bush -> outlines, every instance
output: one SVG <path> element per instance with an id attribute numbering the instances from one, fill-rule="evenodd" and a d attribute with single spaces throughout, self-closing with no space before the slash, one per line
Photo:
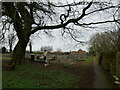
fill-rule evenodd
<path id="1" fill-rule="evenodd" d="M 110 69 L 110 65 L 115 65 L 116 61 L 116 53 L 112 52 L 110 53 L 104 53 L 103 56 L 102 61 L 102 65 L 104 69 L 109 71 Z"/>

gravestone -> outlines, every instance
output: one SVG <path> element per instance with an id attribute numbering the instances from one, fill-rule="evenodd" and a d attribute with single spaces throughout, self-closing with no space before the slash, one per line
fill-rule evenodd
<path id="1" fill-rule="evenodd" d="M 38 61 L 40 59 L 38 55 L 37 57 Z"/>
<path id="2" fill-rule="evenodd" d="M 34 61 L 35 57 L 35 55 L 33 54 L 31 54 L 31 61 Z"/>
<path id="3" fill-rule="evenodd" d="M 119 79 L 120 81 L 120 52 L 117 52 L 116 59 L 116 75 Z"/>

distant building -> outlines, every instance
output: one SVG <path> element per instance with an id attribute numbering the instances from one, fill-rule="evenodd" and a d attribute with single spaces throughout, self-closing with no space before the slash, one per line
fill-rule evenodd
<path id="1" fill-rule="evenodd" d="M 77 50 L 79 51 L 71 51 L 71 53 L 79 53 L 84 54 L 88 54 L 88 53 L 81 49 Z"/>
<path id="2" fill-rule="evenodd" d="M 70 53 L 77 53 L 77 51 L 73 51 Z"/>
<path id="3" fill-rule="evenodd" d="M 76 52 L 84 54 L 88 54 L 88 53 L 84 51 L 81 49 L 80 49 Z"/>

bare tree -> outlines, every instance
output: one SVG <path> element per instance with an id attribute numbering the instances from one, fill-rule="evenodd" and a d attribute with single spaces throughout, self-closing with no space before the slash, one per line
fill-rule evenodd
<path id="1" fill-rule="evenodd" d="M 118 44 L 118 31 L 110 31 L 108 32 L 98 33 L 94 36 L 91 38 L 90 43 L 90 49 L 89 47 L 90 51 L 90 52 L 105 53 L 117 52 L 118 50 L 119 45 Z"/>
<path id="2" fill-rule="evenodd" d="M 16 38 L 16 34 L 13 32 L 12 34 L 11 32 L 8 36 L 8 45 L 9 47 L 11 53 L 12 51 L 14 43 L 15 45 Z"/>
<path id="3" fill-rule="evenodd" d="M 24 59 L 25 55 L 25 51 L 27 44 L 29 41 L 30 36 L 36 32 L 41 30 L 47 33 L 47 31 L 53 30 L 57 29 L 62 28 L 63 32 L 62 34 L 67 33 L 75 40 L 81 43 L 83 43 L 82 42 L 76 39 L 75 35 L 72 34 L 75 33 L 73 26 L 87 27 L 91 27 L 91 25 L 102 24 L 106 23 L 110 23 L 119 21 L 120 20 L 115 18 L 111 19 L 108 19 L 100 21 L 93 21 L 86 23 L 88 22 L 83 22 L 83 19 L 85 19 L 85 17 L 93 17 L 89 15 L 93 15 L 98 12 L 103 12 L 105 13 L 111 9 L 117 10 L 120 6 L 119 4 L 113 4 L 105 3 L 105 6 L 104 3 L 100 3 L 86 2 L 83 6 L 83 3 L 78 1 L 71 3 L 65 2 L 67 3 L 60 4 L 62 3 L 56 3 L 47 1 L 45 2 L 39 1 L 37 2 L 3 2 L 2 5 L 2 15 L 3 29 L 1 30 L 6 30 L 5 26 L 12 25 L 15 29 L 19 41 L 18 42 L 14 49 L 12 57 L 11 63 L 22 63 Z M 93 8 L 93 6 L 99 7 L 97 8 Z M 78 8 L 80 9 L 75 9 Z M 115 14 L 114 15 L 115 17 Z"/>
<path id="4" fill-rule="evenodd" d="M 30 41 L 29 45 L 30 49 L 30 53 L 32 53 L 32 43 Z"/>
<path id="5" fill-rule="evenodd" d="M 118 48 L 117 46 L 119 52 L 120 50 L 120 21 L 117 22 L 118 28 Z M 120 8 L 118 11 L 118 19 L 120 19 Z M 120 5 L 120 0 L 119 3 Z"/>
<path id="6" fill-rule="evenodd" d="M 49 52 L 53 50 L 52 47 L 53 46 L 44 46 L 40 48 L 42 49 L 41 50 L 42 52 L 47 51 Z"/>
<path id="7" fill-rule="evenodd" d="M 29 48 L 29 52 L 32 53 L 32 49 L 33 41 L 31 39 L 28 44 Z"/>

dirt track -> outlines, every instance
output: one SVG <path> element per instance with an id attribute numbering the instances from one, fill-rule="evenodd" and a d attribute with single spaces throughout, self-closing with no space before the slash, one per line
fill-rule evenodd
<path id="1" fill-rule="evenodd" d="M 95 75 L 94 71 L 93 62 L 81 61 L 75 61 L 71 60 L 73 61 L 69 60 L 64 60 L 62 61 L 55 61 L 51 63 L 50 64 L 49 69 L 58 68 L 58 70 L 62 70 L 63 71 L 64 70 L 66 72 L 70 72 L 70 73 L 75 75 L 76 76 L 76 80 L 74 84 L 76 84 L 74 85 L 80 88 L 92 88 L 93 87 L 93 83 L 95 79 Z"/>

